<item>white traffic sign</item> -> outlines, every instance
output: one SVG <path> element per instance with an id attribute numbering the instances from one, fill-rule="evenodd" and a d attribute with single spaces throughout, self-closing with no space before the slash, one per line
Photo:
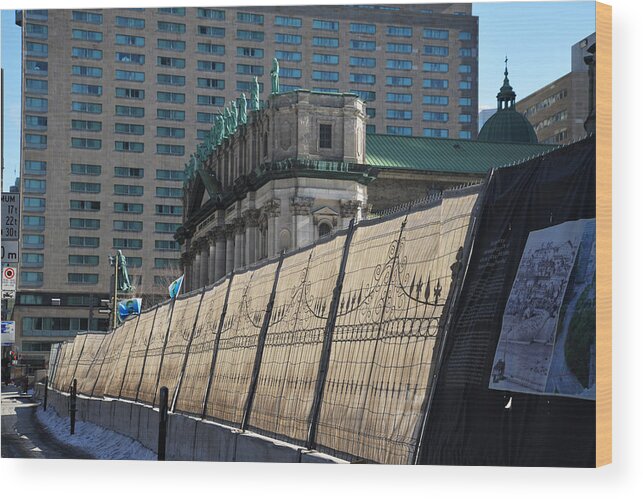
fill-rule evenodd
<path id="1" fill-rule="evenodd" d="M 14 264 L 18 263 L 18 240 L 10 241 L 12 240 L 5 240 L 3 237 L 1 244 L 1 262 L 3 265 L 8 264 Z"/>
<path id="2" fill-rule="evenodd" d="M 16 292 L 14 291 L 2 291 L 2 296 L 0 297 L 4 300 L 5 299 L 11 300 L 16 298 L 15 297 Z"/>
<path id="3" fill-rule="evenodd" d="M 16 268 L 12 267 L 6 267 L 2 269 L 2 291 L 16 291 Z"/>
<path id="4" fill-rule="evenodd" d="M 15 341 L 15 321 L 2 321 L 1 326 L 1 342 L 2 346 L 11 346 Z"/>
<path id="5" fill-rule="evenodd" d="M 2 218 L 1 231 L 1 237 L 3 241 L 16 241 L 19 239 L 20 217 L 20 194 L 16 193 L 8 193 L 4 192 L 1 197 L 1 214 Z"/>

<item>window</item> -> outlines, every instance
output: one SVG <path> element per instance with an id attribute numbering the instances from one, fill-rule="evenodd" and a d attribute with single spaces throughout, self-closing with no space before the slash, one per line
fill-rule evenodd
<path id="1" fill-rule="evenodd" d="M 144 108 L 140 107 L 125 106 L 119 105 L 115 105 L 115 114 L 118 116 L 125 116 L 129 117 L 142 118 L 144 115 Z"/>
<path id="2" fill-rule="evenodd" d="M 160 222 L 156 222 L 155 225 L 155 232 L 164 233 L 175 233 L 178 228 L 183 224 L 179 223 L 172 223 Z"/>
<path id="3" fill-rule="evenodd" d="M 221 106 L 221 107 L 225 106 L 225 101 L 224 97 L 219 96 L 205 95 L 197 95 L 197 104 L 201 105 L 216 106 Z"/>
<path id="4" fill-rule="evenodd" d="M 25 137 L 26 147 L 32 149 L 45 149 L 47 146 L 47 135 L 30 134 L 26 134 Z"/>
<path id="5" fill-rule="evenodd" d="M 126 88 L 120 87 L 116 87 L 115 92 L 116 97 L 121 98 L 140 100 L 143 100 L 145 96 L 145 91 L 142 89 Z"/>
<path id="6" fill-rule="evenodd" d="M 472 118 L 471 114 L 460 114 L 459 117 L 458 122 L 461 123 L 470 123 L 472 122 Z"/>
<path id="7" fill-rule="evenodd" d="M 237 21 L 241 23 L 246 23 L 250 24 L 263 25 L 264 23 L 264 16 L 259 14 L 248 13 L 242 12 L 237 12 Z"/>
<path id="8" fill-rule="evenodd" d="M 68 265 L 91 266 L 97 266 L 99 263 L 99 256 L 93 255 L 68 255 Z"/>
<path id="9" fill-rule="evenodd" d="M 437 56 L 448 56 L 449 52 L 449 51 L 448 47 L 444 46 L 425 45 L 424 48 L 424 55 Z"/>
<path id="10" fill-rule="evenodd" d="M 197 8 L 197 17 L 202 18 L 213 20 L 221 21 L 225 20 L 225 11 L 216 9 L 206 8 Z"/>
<path id="11" fill-rule="evenodd" d="M 185 59 L 183 58 L 157 56 L 157 65 L 162 67 L 166 67 L 178 69 L 185 69 Z"/>
<path id="12" fill-rule="evenodd" d="M 459 56 L 462 57 L 473 57 L 474 55 L 474 49 L 470 48 L 460 48 L 459 51 Z"/>
<path id="13" fill-rule="evenodd" d="M 72 29 L 72 39 L 77 40 L 89 41 L 94 42 L 103 42 L 103 32 L 85 30 L 77 29 Z"/>
<path id="14" fill-rule="evenodd" d="M 238 80 L 236 83 L 236 90 L 240 92 L 252 92 L 254 86 L 254 82 L 250 81 L 244 81 Z M 263 83 L 259 81 L 259 89 L 260 93 L 263 93 Z M 285 85 L 281 85 L 280 89 L 285 92 Z"/>
<path id="15" fill-rule="evenodd" d="M 181 110 L 166 109 L 162 109 L 158 108 L 157 111 L 157 118 L 163 120 L 184 121 L 185 117 L 185 111 Z"/>
<path id="16" fill-rule="evenodd" d="M 223 72 L 225 69 L 225 64 L 221 62 L 212 61 L 198 60 L 197 63 L 197 70 L 204 71 L 219 72 Z M 263 74 L 263 67 L 259 66 L 254 67 L 261 67 L 261 74 Z"/>
<path id="17" fill-rule="evenodd" d="M 215 55 L 225 55 L 225 46 L 223 45 L 207 43 L 197 43 L 197 52 L 201 53 L 205 53 Z"/>
<path id="18" fill-rule="evenodd" d="M 412 70 L 412 61 L 408 60 L 388 59 L 386 63 L 386 68 L 393 70 Z"/>
<path id="19" fill-rule="evenodd" d="M 302 41 L 301 35 L 298 35 L 286 33 L 275 33 L 275 43 L 286 44 L 296 45 L 300 45 Z"/>
<path id="20" fill-rule="evenodd" d="M 297 79 L 301 78 L 302 74 L 302 73 L 301 69 L 297 68 L 280 67 L 280 77 L 288 79 L 288 78 L 293 79 Z M 286 91 L 285 88 L 284 91 Z"/>
<path id="21" fill-rule="evenodd" d="M 102 130 L 102 123 L 98 121 L 79 120 L 73 119 L 71 122 L 71 126 L 72 130 L 78 131 L 99 132 Z"/>
<path id="22" fill-rule="evenodd" d="M 471 139 L 472 137 L 472 132 L 470 131 L 463 130 L 459 131 L 459 138 L 462 139 Z"/>
<path id="23" fill-rule="evenodd" d="M 156 197 L 173 198 L 183 198 L 183 189 L 179 188 L 161 187 L 156 187 Z"/>
<path id="24" fill-rule="evenodd" d="M 130 267 L 134 267 L 138 268 L 142 267 L 142 257 L 136 257 L 128 256 L 127 259 L 127 266 Z M 135 282 L 134 278 L 138 278 L 138 282 L 139 286 L 142 280 L 142 276 L 134 276 L 130 275 L 130 279 L 133 284 Z"/>
<path id="25" fill-rule="evenodd" d="M 185 103 L 185 93 L 180 93 L 161 91 L 157 91 L 157 100 L 160 102 L 166 102 L 170 103 L 181 104 Z"/>
<path id="26" fill-rule="evenodd" d="M 46 44 L 39 43 L 27 41 L 25 45 L 26 55 L 30 56 L 39 57 L 48 57 L 48 45 Z"/>
<path id="27" fill-rule="evenodd" d="M 182 23 L 167 22 L 163 21 L 158 21 L 157 25 L 158 31 L 162 32 L 175 33 L 185 33 L 186 25 Z"/>
<path id="28" fill-rule="evenodd" d="M 103 21 L 102 14 L 84 11 L 72 11 L 72 21 L 83 22 L 93 24 L 102 24 Z"/>
<path id="29" fill-rule="evenodd" d="M 47 161 L 25 160 L 24 165 L 24 173 L 32 175 L 45 175 L 47 168 Z"/>
<path id="30" fill-rule="evenodd" d="M 322 64 L 333 65 L 337 65 L 339 62 L 339 55 L 326 54 L 314 53 L 313 56 L 313 63 Z"/>
<path id="31" fill-rule="evenodd" d="M 467 106 L 472 106 L 472 99 L 467 97 L 465 98 L 459 98 L 459 105 L 464 107 Z"/>
<path id="32" fill-rule="evenodd" d="M 368 117 L 369 118 L 375 118 L 376 116 L 376 109 L 367 107 L 366 110 L 366 114 Z"/>
<path id="33" fill-rule="evenodd" d="M 25 128 L 30 129 L 45 129 L 47 126 L 48 120 L 46 116 L 29 115 L 25 115 Z"/>
<path id="34" fill-rule="evenodd" d="M 185 148 L 183 145 L 165 144 L 158 144 L 156 149 L 157 154 L 166 155 L 183 156 L 185 153 Z"/>
<path id="35" fill-rule="evenodd" d="M 359 67 L 374 68 L 376 65 L 376 58 L 360 57 L 350 57 L 349 64 L 353 67 Z"/>
<path id="36" fill-rule="evenodd" d="M 98 201 L 74 200 L 70 200 L 70 210 L 75 211 L 100 211 L 100 202 Z"/>
<path id="37" fill-rule="evenodd" d="M 376 51 L 376 41 L 354 40 L 350 40 L 349 48 L 354 50 L 371 51 Z"/>
<path id="38" fill-rule="evenodd" d="M 32 285 L 42 285 L 43 281 L 43 272 L 38 272 L 22 271 L 20 274 L 22 284 L 27 286 Z M 23 328 L 23 336 L 26 332 L 24 326 Z M 23 322 L 27 318 L 23 318 Z"/>
<path id="39" fill-rule="evenodd" d="M 160 14 L 167 14 L 179 16 L 185 16 L 185 8 L 159 8 L 157 9 Z"/>
<path id="40" fill-rule="evenodd" d="M 155 205 L 155 213 L 158 215 L 174 215 L 178 216 L 183 214 L 183 207 L 174 205 Z"/>
<path id="41" fill-rule="evenodd" d="M 209 88 L 223 90 L 225 87 L 225 80 L 221 79 L 203 78 L 197 78 L 197 86 L 200 88 Z"/>
<path id="42" fill-rule="evenodd" d="M 156 169 L 156 180 L 169 180 L 180 181 L 184 180 L 185 176 L 183 170 L 174 170 Z"/>
<path id="43" fill-rule="evenodd" d="M 399 120 L 412 120 L 412 111 L 408 110 L 387 109 L 386 114 L 386 119 Z"/>
<path id="44" fill-rule="evenodd" d="M 448 87 L 448 80 L 444 79 L 424 79 L 423 82 L 423 88 L 443 89 L 447 89 Z"/>
<path id="45" fill-rule="evenodd" d="M 46 180 L 29 179 L 25 179 L 23 185 L 24 191 L 27 193 L 46 193 Z"/>
<path id="46" fill-rule="evenodd" d="M 237 47 L 237 56 L 241 57 L 260 58 L 264 58 L 264 50 L 260 48 L 244 47 Z"/>
<path id="47" fill-rule="evenodd" d="M 22 260 L 22 265 L 25 267 L 42 267 L 44 263 L 44 255 L 40 253 L 28 253 L 24 252 L 21 254 Z"/>
<path id="48" fill-rule="evenodd" d="M 98 78 L 102 78 L 102 68 L 98 67 L 86 66 L 72 65 L 72 75 L 76 76 L 91 77 Z"/>
<path id="49" fill-rule="evenodd" d="M 114 123 L 114 133 L 124 133 L 130 135 L 143 135 L 145 132 L 145 127 L 142 125 L 135 125 L 131 123 Z"/>
<path id="50" fill-rule="evenodd" d="M 117 213 L 134 213 L 138 214 L 143 213 L 143 204 L 139 203 L 132 203 L 114 202 L 114 211 Z"/>
<path id="51" fill-rule="evenodd" d="M 462 41 L 467 41 L 472 40 L 472 36 L 471 32 L 463 31 L 462 30 L 459 34 L 459 40 Z"/>
<path id="52" fill-rule="evenodd" d="M 412 53 L 413 49 L 412 44 L 391 43 L 387 43 L 386 47 L 386 51 L 388 52 L 397 53 Z"/>
<path id="53" fill-rule="evenodd" d="M 471 90 L 472 88 L 472 82 L 470 81 L 464 81 L 464 80 L 459 82 L 459 89 L 462 90 Z"/>
<path id="54" fill-rule="evenodd" d="M 48 61 L 30 60 L 25 60 L 25 73 L 34 75 L 43 76 L 48 76 Z"/>
<path id="55" fill-rule="evenodd" d="M 290 51 L 276 50 L 275 56 L 279 61 L 298 62 L 302 61 L 302 53 L 297 51 Z"/>
<path id="56" fill-rule="evenodd" d="M 143 54 L 139 54 L 126 52 L 115 52 L 115 61 L 120 63 L 131 64 L 143 65 L 145 62 L 145 57 Z"/>
<path id="57" fill-rule="evenodd" d="M 115 20 L 116 26 L 121 27 L 133 29 L 145 29 L 145 19 L 133 18 L 129 17 L 117 16 Z"/>
<path id="58" fill-rule="evenodd" d="M 165 240 L 155 240 L 155 250 L 160 251 L 180 251 L 180 246 L 178 241 Z"/>
<path id="59" fill-rule="evenodd" d="M 312 25 L 313 29 L 317 29 L 331 31 L 339 31 L 339 22 L 335 21 L 313 19 Z"/>
<path id="60" fill-rule="evenodd" d="M 134 81 L 139 82 L 144 82 L 145 78 L 145 72 L 132 71 L 118 70 L 118 68 L 115 72 L 115 79 L 118 80 Z"/>
<path id="61" fill-rule="evenodd" d="M 325 148 L 329 149 L 332 148 L 332 125 L 326 124 L 319 124 L 319 148 Z"/>
<path id="62" fill-rule="evenodd" d="M 356 33 L 372 35 L 376 34 L 376 25 L 372 24 L 350 23 L 350 33 Z"/>
<path id="63" fill-rule="evenodd" d="M 144 178 L 144 168 L 120 167 L 114 167 L 114 177 L 139 178 Z"/>
<path id="64" fill-rule="evenodd" d="M 237 74 L 249 75 L 262 76 L 264 71 L 263 66 L 259 65 L 237 64 L 236 69 Z M 281 69 L 280 74 L 281 76 Z"/>
<path id="65" fill-rule="evenodd" d="M 179 259 L 167 258 L 155 258 L 154 261 L 154 267 L 157 268 L 178 268 L 180 263 Z"/>
<path id="66" fill-rule="evenodd" d="M 410 127 L 388 126 L 386 128 L 387 132 L 385 133 L 392 135 L 411 136 L 412 134 L 412 128 Z"/>
<path id="67" fill-rule="evenodd" d="M 409 104 L 412 103 L 412 94 L 404 93 L 392 93 L 390 92 L 386 94 L 386 102 L 403 103 Z"/>
<path id="68" fill-rule="evenodd" d="M 113 230 L 118 231 L 141 232 L 143 229 L 143 222 L 139 221 L 113 220 Z"/>
<path id="69" fill-rule="evenodd" d="M 18 298 L 20 305 L 43 305 L 43 296 L 39 295 L 27 294 L 21 294 Z M 26 350 L 25 345 L 23 342 L 23 350 Z"/>
<path id="70" fill-rule="evenodd" d="M 42 198 L 24 197 L 23 206 L 24 211 L 29 212 L 41 212 L 45 210 L 46 206 L 46 200 Z"/>
<path id="71" fill-rule="evenodd" d="M 236 34 L 236 38 L 240 40 L 246 40 L 258 42 L 264 42 L 264 32 L 257 31 L 243 30 L 237 30 Z"/>
<path id="72" fill-rule="evenodd" d="M 467 65 L 463 64 L 464 65 L 459 65 L 459 70 L 458 68 L 459 73 L 466 74 L 468 74 L 472 72 L 472 70 L 471 65 Z"/>
<path id="73" fill-rule="evenodd" d="M 30 23 L 26 23 L 26 36 L 31 38 L 35 38 L 48 39 L 48 27 L 45 25 L 36 24 Z"/>
<path id="74" fill-rule="evenodd" d="M 448 96 L 434 95 L 424 95 L 423 98 L 423 104 L 430 105 L 448 105 L 449 101 L 449 100 Z"/>
<path id="75" fill-rule="evenodd" d="M 114 195 L 131 196 L 142 196 L 144 192 L 143 186 L 137 185 L 118 184 L 114 184 Z"/>
<path id="76" fill-rule="evenodd" d="M 72 83 L 72 94 L 79 94 L 86 95 L 101 96 L 102 94 L 102 85 L 92 85 L 86 84 Z"/>
<path id="77" fill-rule="evenodd" d="M 181 52 L 185 51 L 185 42 L 179 40 L 157 39 L 157 48 L 160 49 Z"/>
<path id="78" fill-rule="evenodd" d="M 423 112 L 423 120 L 426 121 L 443 122 L 447 122 L 448 120 L 449 114 L 444 112 L 434 112 L 427 111 Z"/>
<path id="79" fill-rule="evenodd" d="M 326 37 L 313 37 L 312 46 L 322 47 L 333 48 L 338 48 L 339 44 L 338 38 Z"/>
<path id="80" fill-rule="evenodd" d="M 40 249 L 44 248 L 44 235 L 34 234 L 22 234 L 22 240 L 23 248 Z"/>
<path id="81" fill-rule="evenodd" d="M 33 79 L 27 78 L 26 81 L 26 92 L 43 93 L 48 93 L 48 81 L 46 80 Z"/>
<path id="82" fill-rule="evenodd" d="M 129 46 L 142 47 L 145 45 L 145 41 L 144 37 L 138 36 L 129 35 L 121 34 L 116 34 L 115 41 L 115 45 L 124 45 Z"/>
<path id="83" fill-rule="evenodd" d="M 312 79 L 318 81 L 339 81 L 339 72 L 321 71 L 317 71 L 313 70 L 312 73 Z"/>
<path id="84" fill-rule="evenodd" d="M 302 26 L 302 22 L 301 18 L 288 17 L 282 16 L 276 16 L 274 22 L 275 26 L 284 26 L 294 28 L 299 28 Z"/>
<path id="85" fill-rule="evenodd" d="M 27 111 L 44 112 L 48 112 L 48 100 L 45 98 L 28 97 L 28 95 L 25 99 L 25 107 Z"/>
<path id="86" fill-rule="evenodd" d="M 423 136 L 427 137 L 438 138 L 448 138 L 448 130 L 446 129 L 428 128 L 424 128 L 423 131 Z"/>
<path id="87" fill-rule="evenodd" d="M 424 62 L 423 65 L 423 71 L 432 72 L 444 73 L 448 72 L 449 68 L 448 64 L 446 63 L 445 63 Z"/>
<path id="88" fill-rule="evenodd" d="M 391 26 L 387 26 L 387 36 L 404 37 L 412 37 L 412 28 L 410 27 Z"/>
<path id="89" fill-rule="evenodd" d="M 350 80 L 349 78 L 350 83 L 367 84 L 375 84 L 375 79 L 376 81 L 375 75 L 358 73 L 350 73 Z"/>
<path id="90" fill-rule="evenodd" d="M 376 93 L 377 92 L 352 89 L 351 88 L 350 92 L 355 94 L 358 95 L 359 99 L 365 102 L 375 101 L 376 99 Z"/>
<path id="91" fill-rule="evenodd" d="M 91 149 L 96 150 L 101 149 L 102 145 L 102 141 L 100 139 L 96 139 L 80 138 L 72 137 L 71 142 L 71 146 L 74 148 L 87 149 Z"/>
<path id="92" fill-rule="evenodd" d="M 429 39 L 448 40 L 449 36 L 448 30 L 444 30 L 434 29 L 425 28 L 423 31 L 423 37 Z"/>
<path id="93" fill-rule="evenodd" d="M 86 247 L 95 248 L 99 247 L 100 239 L 97 237 L 75 236 L 69 236 L 69 246 L 74 247 Z"/>
<path id="94" fill-rule="evenodd" d="M 101 183 L 77 182 L 72 182 L 70 187 L 72 192 L 83 193 L 99 193 L 101 190 Z"/>
<path id="95" fill-rule="evenodd" d="M 113 238 L 113 247 L 117 249 L 141 249 L 143 244 L 141 239 L 117 238 Z"/>
<path id="96" fill-rule="evenodd" d="M 73 284 L 94 284 L 98 283 L 98 274 L 90 273 L 68 273 L 68 283 Z"/>
<path id="97" fill-rule="evenodd" d="M 79 229 L 96 230 L 100 228 L 100 219 L 70 218 L 69 221 L 71 229 Z"/>
<path id="98" fill-rule="evenodd" d="M 102 50 L 79 47 L 72 47 L 72 54 L 71 54 L 73 58 L 78 58 L 96 60 L 102 60 L 102 54 L 103 56 Z"/>
<path id="99" fill-rule="evenodd" d="M 86 164 L 82 164 L 72 163 L 71 166 L 71 173 L 73 174 L 82 175 L 97 176 L 101 174 L 101 165 Z"/>
<path id="100" fill-rule="evenodd" d="M 386 78 L 386 84 L 390 86 L 396 86 L 407 87 L 412 86 L 412 78 L 408 77 L 388 76 Z"/>
<path id="101" fill-rule="evenodd" d="M 185 128 L 161 127 L 157 127 L 157 136 L 162 137 L 185 138 Z"/>
<path id="102" fill-rule="evenodd" d="M 115 150 L 121 152 L 125 152 L 142 153 L 144 150 L 144 144 L 139 142 L 123 141 L 115 141 Z"/>

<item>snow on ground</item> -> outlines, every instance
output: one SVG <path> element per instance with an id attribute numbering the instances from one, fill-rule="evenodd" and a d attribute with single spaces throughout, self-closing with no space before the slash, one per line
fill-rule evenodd
<path id="1" fill-rule="evenodd" d="M 58 440 L 72 446 L 82 449 L 97 459 L 110 460 L 157 460 L 157 454 L 143 446 L 138 442 L 128 437 L 87 422 L 77 420 L 75 426 L 75 435 L 69 435 L 69 418 L 60 418 L 52 408 L 45 412 L 39 406 L 35 411 L 39 422 Z"/>

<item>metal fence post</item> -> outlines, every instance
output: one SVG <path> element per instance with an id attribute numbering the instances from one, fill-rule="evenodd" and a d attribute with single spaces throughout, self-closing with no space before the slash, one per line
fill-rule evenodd
<path id="1" fill-rule="evenodd" d="M 71 385 L 70 390 L 70 406 L 69 410 L 70 416 L 70 435 L 74 435 L 75 431 L 76 413 L 77 410 L 76 406 L 77 384 L 77 380 L 78 379 L 74 378 Z"/>
<path id="2" fill-rule="evenodd" d="M 48 385 L 49 381 L 48 376 L 45 376 L 44 381 L 44 395 L 43 410 L 45 411 L 47 410 L 48 396 Z"/>
<path id="3" fill-rule="evenodd" d="M 157 457 L 157 461 L 165 461 L 166 449 L 167 424 L 168 406 L 168 395 L 169 391 L 167 387 L 163 386 L 160 390 L 159 401 L 159 423 L 158 434 Z"/>
<path id="4" fill-rule="evenodd" d="M 150 330 L 147 340 L 144 358 L 143 359 L 143 364 L 141 368 L 139 379 L 137 386 L 136 394 L 134 402 L 139 402 L 139 396 L 145 370 L 147 360 L 147 356 L 149 351 L 149 345 L 151 341 L 157 316 L 158 315 L 159 305 L 157 305 L 155 309 L 154 316 Z M 124 376 L 128 375 L 125 371 Z M 121 397 L 122 393 L 118 396 Z M 121 387 L 122 390 L 122 384 Z"/>
<path id="5" fill-rule="evenodd" d="M 155 388 L 154 397 L 152 401 L 152 408 L 156 402 L 156 391 L 158 388 L 160 382 L 160 378 L 166 349 L 172 325 L 172 321 L 175 303 L 177 298 L 176 297 L 171 300 L 168 323 L 161 352 L 161 356 L 157 372 L 156 379 L 156 383 Z"/>

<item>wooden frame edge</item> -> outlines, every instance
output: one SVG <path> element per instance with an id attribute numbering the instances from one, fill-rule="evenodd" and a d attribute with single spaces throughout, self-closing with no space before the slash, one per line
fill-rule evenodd
<path id="1" fill-rule="evenodd" d="M 612 6 L 596 2 L 596 171 L 596 250 L 597 254 L 596 271 L 596 437 L 596 467 L 612 463 Z"/>

